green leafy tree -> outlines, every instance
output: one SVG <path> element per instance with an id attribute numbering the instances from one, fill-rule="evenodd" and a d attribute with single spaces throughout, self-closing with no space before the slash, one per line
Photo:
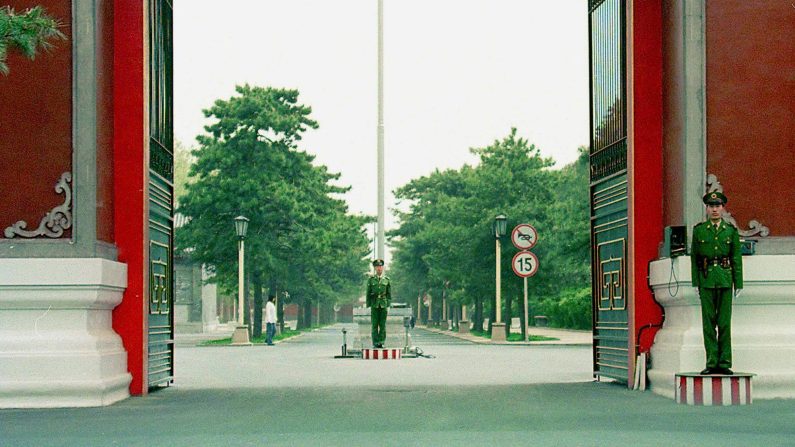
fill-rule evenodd
<path id="1" fill-rule="evenodd" d="M 191 154 L 196 158 L 189 171 L 190 179 L 178 210 L 191 219 L 183 228 L 177 241 L 180 248 L 191 248 L 193 257 L 206 265 L 216 274 L 215 280 L 227 290 L 235 290 L 237 278 L 237 248 L 233 227 L 233 218 L 241 214 L 250 219 L 246 243 L 246 267 L 256 298 L 261 301 L 262 288 L 289 290 L 291 298 L 306 310 L 321 303 L 350 298 L 351 290 L 359 285 L 367 266 L 365 257 L 369 243 L 362 227 L 367 218 L 348 215 L 345 203 L 338 197 L 349 189 L 332 183 L 340 177 L 313 163 L 314 157 L 296 148 L 304 131 L 318 126 L 310 117 L 311 108 L 298 103 L 298 91 L 245 85 L 236 87 L 237 95 L 227 100 L 219 100 L 203 113 L 216 121 L 205 128 L 209 135 L 197 137 L 199 148 Z M 254 303 L 257 310 L 262 303 Z"/>
<path id="2" fill-rule="evenodd" d="M 16 49 L 29 59 L 33 60 L 39 50 L 50 50 L 53 46 L 52 40 L 66 39 L 65 35 L 58 30 L 60 23 L 47 15 L 42 7 L 38 6 L 26 10 L 19 15 L 10 6 L 2 6 L 0 10 L 0 74 L 9 75 L 9 68 L 6 63 L 9 49 Z"/>
<path id="3" fill-rule="evenodd" d="M 561 170 L 553 170 L 553 160 L 542 157 L 535 146 L 518 137 L 516 129 L 512 129 L 509 135 L 487 147 L 471 149 L 480 159 L 476 166 L 465 166 L 458 170 L 436 171 L 428 176 L 413 180 L 395 191 L 396 196 L 409 210 L 396 212 L 401 226 L 390 233 L 395 251 L 392 275 L 399 279 L 407 299 L 435 289 L 439 297 L 442 287 L 455 307 L 465 304 L 475 306 L 470 315 L 476 329 L 480 329 L 487 312 L 493 322 L 496 316 L 494 285 L 495 241 L 492 225 L 495 215 L 502 214 L 509 216 L 509 230 L 518 223 L 532 223 L 541 235 L 541 242 L 532 250 L 541 258 L 543 267 L 532 279 L 529 294 L 532 303 L 549 300 L 549 307 L 588 284 L 588 200 L 587 155 L 582 154 L 578 162 Z M 507 322 L 516 311 L 521 317 L 522 280 L 511 273 L 511 261 L 514 250 L 506 238 L 502 238 L 503 320 Z"/>
<path id="4" fill-rule="evenodd" d="M 180 199 L 187 193 L 187 184 L 194 180 L 189 175 L 190 169 L 196 158 L 192 154 L 192 149 L 185 146 L 181 141 L 175 140 L 174 143 L 174 189 L 175 207 L 179 208 Z"/>

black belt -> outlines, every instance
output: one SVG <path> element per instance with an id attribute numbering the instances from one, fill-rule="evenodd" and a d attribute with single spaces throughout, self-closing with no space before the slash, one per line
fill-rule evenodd
<path id="1" fill-rule="evenodd" d="M 715 266 L 720 266 L 724 268 L 731 268 L 732 263 L 730 256 L 722 256 L 718 257 L 701 257 L 699 264 L 702 270 L 706 271 L 710 265 Z"/>

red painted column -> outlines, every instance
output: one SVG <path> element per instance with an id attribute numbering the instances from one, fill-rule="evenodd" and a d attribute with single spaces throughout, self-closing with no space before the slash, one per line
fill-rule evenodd
<path id="1" fill-rule="evenodd" d="M 663 233 L 663 218 L 662 181 L 663 171 L 662 148 L 662 71 L 663 67 L 662 48 L 662 2 L 634 0 L 632 4 L 632 27 L 630 47 L 632 64 L 629 68 L 632 72 L 632 109 L 630 115 L 632 121 L 632 142 L 629 156 L 631 183 L 629 213 L 631 250 L 630 255 L 631 294 L 634 298 L 630 319 L 630 371 L 634 368 L 634 353 L 648 351 L 653 343 L 655 333 L 662 321 L 662 309 L 654 302 L 652 292 L 648 285 L 648 263 L 657 257 L 657 249 Z"/>
<path id="2" fill-rule="evenodd" d="M 146 248 L 146 191 L 147 165 L 145 147 L 145 49 L 144 45 L 145 27 L 144 0 L 114 0 L 114 83 L 113 87 L 114 141 L 113 145 L 114 169 L 114 233 L 120 261 L 128 265 L 128 285 L 121 304 L 113 311 L 113 328 L 121 336 L 128 355 L 128 370 L 133 375 L 129 393 L 135 395 L 146 394 L 146 360 L 147 356 L 146 337 L 146 283 L 148 254 Z"/>

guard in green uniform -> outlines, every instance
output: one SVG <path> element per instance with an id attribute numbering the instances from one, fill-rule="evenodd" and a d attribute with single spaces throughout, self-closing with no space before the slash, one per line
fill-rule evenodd
<path id="1" fill-rule="evenodd" d="M 706 353 L 706 367 L 700 374 L 732 374 L 731 331 L 731 319 L 733 292 L 734 297 L 738 296 L 743 286 L 741 246 L 737 228 L 721 219 L 727 197 L 720 192 L 711 192 L 702 197 L 707 209 L 708 220 L 694 226 L 692 236 L 691 258 L 692 268 L 692 285 L 698 288 L 701 304 L 704 345 Z"/>
<path id="2" fill-rule="evenodd" d="M 383 348 L 386 337 L 386 323 L 388 308 L 391 303 L 391 286 L 389 278 L 383 275 L 384 263 L 383 259 L 377 259 L 372 262 L 375 270 L 375 274 L 370 276 L 367 283 L 366 304 L 371 310 L 372 340 L 373 346 L 377 348 Z"/>

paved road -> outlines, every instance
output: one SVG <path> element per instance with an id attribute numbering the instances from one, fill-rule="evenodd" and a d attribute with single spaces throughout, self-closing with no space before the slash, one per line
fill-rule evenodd
<path id="1" fill-rule="evenodd" d="M 441 334 L 415 329 L 413 342 L 432 358 L 420 358 L 395 361 L 369 362 L 357 359 L 333 359 L 341 350 L 343 325 L 336 325 L 289 339 L 272 347 L 261 346 L 247 347 L 210 347 L 178 348 L 176 366 L 178 387 L 193 389 L 223 388 L 304 387 L 357 387 L 367 384 L 375 386 L 460 385 L 480 385 L 575 382 L 591 381 L 591 348 L 586 346 L 538 346 L 480 345 Z M 354 325 L 347 325 L 350 335 Z"/>
<path id="2" fill-rule="evenodd" d="M 631 391 L 617 384 L 590 381 L 590 348 L 581 346 L 524 346 L 478 345 L 459 340 L 450 345 L 439 335 L 420 334 L 414 339 L 436 357 L 394 361 L 332 360 L 339 349 L 339 328 L 317 331 L 271 347 L 179 347 L 177 353 L 177 383 L 143 398 L 132 398 L 106 408 L 38 410 L 0 410 L 0 446 L 267 446 L 470 445 L 541 445 L 566 446 L 628 445 L 649 446 L 795 446 L 795 400 L 756 401 L 752 406 L 712 408 L 683 406 L 650 393 Z"/>

